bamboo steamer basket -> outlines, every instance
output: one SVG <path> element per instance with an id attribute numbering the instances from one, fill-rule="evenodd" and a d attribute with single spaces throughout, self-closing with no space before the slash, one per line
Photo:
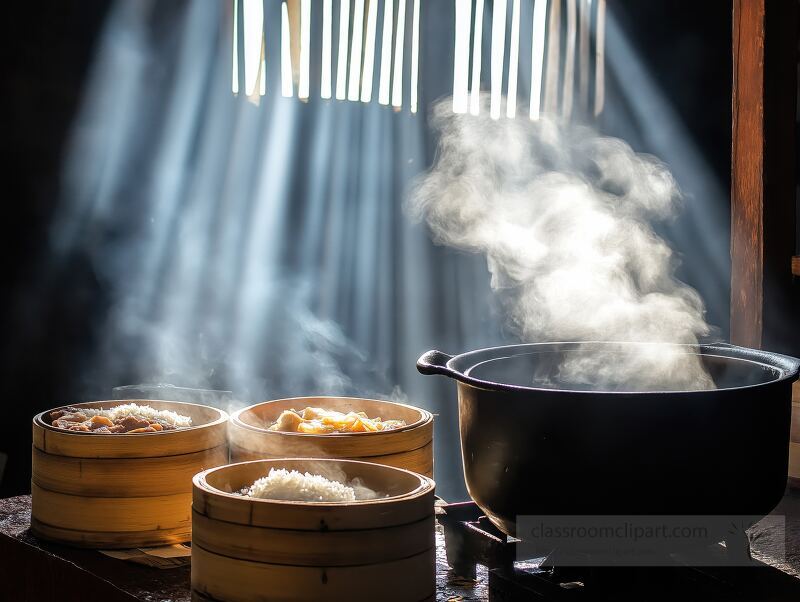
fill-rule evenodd
<path id="1" fill-rule="evenodd" d="M 192 565 L 191 580 L 193 600 L 223 600 L 233 602 L 253 602 L 270 599 L 291 602 L 329 600 L 407 602 L 435 599 L 434 482 L 427 477 L 394 467 L 348 460 L 294 458 L 245 462 L 208 470 L 194 476 Z M 254 499 L 236 493 L 268 473 L 270 468 L 283 468 L 319 474 L 342 482 L 358 478 L 366 486 L 389 496 L 378 499 L 331 503 Z"/>
<path id="2" fill-rule="evenodd" d="M 180 402 L 149 400 L 116 400 L 71 404 L 78 408 L 109 408 L 130 402 L 162 409 L 168 409 L 192 418 L 192 427 L 155 433 L 123 434 L 98 434 L 66 431 L 50 425 L 49 410 L 34 417 L 33 422 L 31 531 L 38 537 L 80 547 L 105 548 L 126 548 L 188 542 L 191 538 L 192 477 L 200 471 L 228 463 L 227 413 L 210 407 Z"/>
<path id="3" fill-rule="evenodd" d="M 342 397 L 297 397 L 263 402 L 232 413 L 229 428 L 231 460 L 235 462 L 262 459 L 297 457 L 351 459 L 381 464 L 410 470 L 429 477 L 433 477 L 433 416 L 425 410 L 391 401 Z M 384 432 L 313 434 L 293 433 L 267 430 L 285 409 L 301 410 L 308 406 L 344 412 L 363 411 L 370 417 L 405 420 L 406 426 Z"/>
<path id="4" fill-rule="evenodd" d="M 790 487 L 796 489 L 800 489 L 800 381 L 794 383 L 793 387 L 792 408 L 790 437 L 789 448 L 789 460 L 788 479 Z"/>

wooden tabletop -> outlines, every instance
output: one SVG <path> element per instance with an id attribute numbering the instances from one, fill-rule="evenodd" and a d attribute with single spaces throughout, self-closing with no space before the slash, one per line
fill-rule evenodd
<path id="1" fill-rule="evenodd" d="M 190 570 L 188 566 L 168 569 L 156 569 L 108 557 L 96 551 L 66 547 L 37 540 L 28 531 L 30 516 L 30 495 L 0 500 L 0 597 L 17 602 L 51 600 L 82 602 L 97 600 L 108 602 L 190 602 L 189 592 Z M 774 529 L 775 520 L 762 527 L 758 525 L 750 532 L 754 557 L 800 579 L 800 492 L 788 492 L 772 516 L 785 517 L 785 551 L 774 545 L 775 537 L 768 537 L 770 529 Z M 441 529 L 437 527 L 437 600 L 466 602 L 488 600 L 487 572 L 480 566 L 476 581 L 460 579 L 448 568 Z"/>
<path id="2" fill-rule="evenodd" d="M 38 540 L 29 533 L 31 501 L 30 496 L 20 496 L 0 500 L 0 599 L 18 602 L 53 600 L 61 602 L 85 602 L 96 600 L 107 602 L 190 602 L 190 570 L 188 566 L 166 569 L 158 569 L 108 557 L 97 551 L 68 547 Z M 487 586 L 485 577 L 477 582 L 461 580 L 448 570 L 441 529 L 437 527 L 437 600 L 487 600 Z"/>

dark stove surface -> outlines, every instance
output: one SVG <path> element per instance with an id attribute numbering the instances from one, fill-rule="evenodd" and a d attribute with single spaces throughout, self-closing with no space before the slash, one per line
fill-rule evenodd
<path id="1" fill-rule="evenodd" d="M 800 600 L 800 579 L 754 559 L 749 566 L 721 566 L 707 567 L 689 566 L 684 558 L 672 554 L 662 567 L 552 567 L 546 558 L 518 560 L 516 546 L 518 541 L 505 535 L 493 526 L 472 501 L 441 506 L 437 518 L 443 529 L 448 562 L 453 572 L 467 580 L 476 578 L 477 565 L 488 568 L 488 598 L 490 602 L 523 601 L 571 601 L 592 602 L 597 601 L 644 602 L 681 599 L 687 601 L 765 601 Z M 725 556 L 727 549 L 717 544 L 708 549 L 710 564 L 720 564 L 719 559 Z"/>

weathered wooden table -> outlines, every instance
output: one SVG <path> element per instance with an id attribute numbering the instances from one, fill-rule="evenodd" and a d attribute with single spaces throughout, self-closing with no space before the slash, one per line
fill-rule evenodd
<path id="1" fill-rule="evenodd" d="M 188 566 L 169 569 L 156 569 L 108 557 L 96 551 L 71 548 L 37 540 L 28 531 L 30 516 L 30 495 L 0 500 L 0 599 L 17 602 L 55 600 L 66 602 L 85 602 L 93 600 L 112 602 L 188 602 L 190 598 L 189 588 L 190 570 Z M 751 532 L 754 557 L 800 579 L 800 492 L 789 493 L 773 514 L 786 517 L 786 550 L 771 549 L 766 541 L 775 541 L 757 527 Z M 437 528 L 437 600 L 466 602 L 486 600 L 488 596 L 486 570 L 479 570 L 477 581 L 461 580 L 447 568 L 442 531 Z"/>
<path id="2" fill-rule="evenodd" d="M 61 602 L 87 602 L 95 600 L 106 602 L 187 602 L 191 599 L 189 586 L 190 570 L 188 566 L 168 569 L 157 569 L 108 557 L 97 551 L 67 547 L 38 540 L 29 533 L 31 496 L 21 496 L 0 500 L 0 600 L 18 602 L 40 602 L 54 600 Z M 461 580 L 449 572 L 445 556 L 443 536 L 439 527 L 437 533 L 437 600 L 487 600 L 485 573 L 477 582 Z"/>

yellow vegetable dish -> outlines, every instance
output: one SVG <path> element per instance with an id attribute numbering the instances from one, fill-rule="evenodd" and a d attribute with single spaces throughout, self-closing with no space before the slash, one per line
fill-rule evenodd
<path id="1" fill-rule="evenodd" d="M 346 433 L 386 431 L 405 426 L 405 420 L 383 420 L 379 417 L 370 418 L 363 412 L 352 412 L 345 413 L 313 407 L 307 407 L 301 411 L 289 410 L 283 411 L 276 422 L 268 428 L 273 431 L 290 432 L 310 434 Z"/>

